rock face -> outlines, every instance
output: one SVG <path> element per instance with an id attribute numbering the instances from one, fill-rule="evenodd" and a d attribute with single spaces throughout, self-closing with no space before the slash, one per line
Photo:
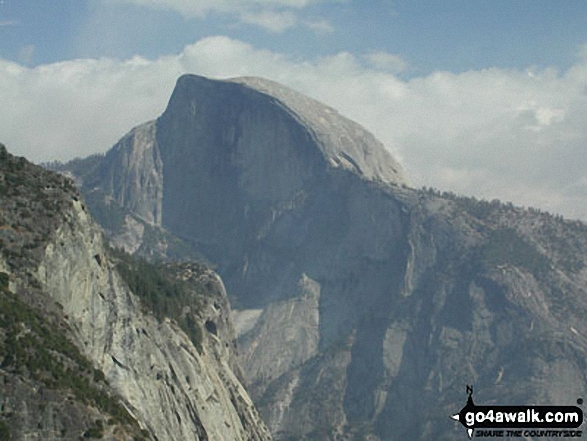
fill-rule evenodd
<path id="1" fill-rule="evenodd" d="M 241 440 L 269 438 L 262 433 L 249 433 L 243 423 L 253 427 L 261 421 L 256 417 L 253 404 L 231 370 L 226 359 L 217 358 L 210 349 L 200 354 L 184 333 L 170 321 L 159 323 L 152 317 L 141 315 L 139 304 L 106 262 L 95 257 L 105 255 L 99 231 L 91 222 L 79 203 L 74 203 L 72 218 L 73 228 L 67 223 L 55 233 L 55 241 L 47 246 L 44 258 L 39 268 L 39 279 L 43 287 L 63 308 L 85 353 L 93 360 L 117 392 L 128 401 L 130 412 L 160 440 L 191 439 L 228 439 Z M 233 402 L 242 399 L 244 412 L 240 416 Z"/>
<path id="2" fill-rule="evenodd" d="M 162 164 L 155 138 L 155 125 L 150 122 L 133 130 L 118 143 L 116 149 L 112 150 L 104 160 L 103 165 L 104 169 L 113 172 L 118 168 L 111 166 L 111 162 L 115 164 L 122 164 L 127 172 L 122 176 L 114 173 L 108 176 L 108 184 L 103 190 L 108 194 L 117 194 L 115 202 L 122 206 L 126 206 L 137 216 L 150 224 L 161 225 L 161 209 L 163 184 L 162 179 Z"/>
<path id="3" fill-rule="evenodd" d="M 391 183 L 402 183 L 407 184 L 407 180 L 400 165 L 375 137 L 358 124 L 342 116 L 334 109 L 279 84 L 265 79 L 254 77 L 237 78 L 232 81 L 271 97 L 275 100 L 275 105 L 282 107 L 284 111 L 296 120 L 308 133 L 324 157 L 332 167 L 350 170 L 368 179 Z M 259 145 L 259 139 L 254 139 L 249 142 Z"/>
<path id="4" fill-rule="evenodd" d="M 141 436 L 162 441 L 183 439 L 204 440 L 267 440 L 271 438 L 247 394 L 232 369 L 236 365 L 232 348 L 234 333 L 228 313 L 228 305 L 222 281 L 210 270 L 199 275 L 198 283 L 203 284 L 209 292 L 208 300 L 200 305 L 203 323 L 195 324 L 205 330 L 198 349 L 174 321 L 167 319 L 160 321 L 146 312 L 115 269 L 103 242 L 102 234 L 73 190 L 66 194 L 60 189 L 53 189 L 56 194 L 46 200 L 47 207 L 61 203 L 60 211 L 48 213 L 39 207 L 35 220 L 50 219 L 41 239 L 38 225 L 20 222 L 19 229 L 8 231 L 9 247 L 3 248 L 3 253 L 9 260 L 4 266 L 16 294 L 36 306 L 35 301 L 41 301 L 58 311 L 54 326 L 66 327 L 65 338 L 73 343 L 91 364 L 97 376 L 106 379 L 110 391 L 133 424 L 142 429 Z M 79 434 L 52 438 L 26 426 L 12 426 L 14 439 L 78 439 L 89 411 L 71 405 L 74 411 L 58 420 L 81 414 L 79 425 L 46 422 Z M 44 179 L 39 179 L 37 188 L 29 188 L 27 198 L 22 198 L 15 204 L 10 198 L 15 174 L 5 183 L 9 196 L 2 199 L 2 207 L 9 208 L 16 219 L 23 217 L 21 213 L 13 213 L 25 204 L 34 204 L 29 196 L 45 191 Z M 7 402 L 20 420 L 26 412 L 13 403 L 20 391 L 37 385 L 15 380 L 15 385 L 9 392 L 13 397 Z M 7 156 L 3 166 L 10 168 L 14 163 L 22 165 L 22 172 L 32 176 L 43 170 Z M 29 418 L 30 422 L 45 421 L 43 414 Z M 39 291 L 34 298 L 29 298 L 31 286 Z M 18 240 L 26 241 L 20 249 L 33 251 L 17 251 Z M 52 404 L 48 411 L 53 413 L 58 402 Z M 56 395 L 49 384 L 47 394 Z M 35 379 L 35 371 L 31 368 L 31 377 Z M 94 417 L 102 415 L 94 409 Z"/>
<path id="5" fill-rule="evenodd" d="M 359 440 L 454 439 L 463 429 L 447 417 L 464 406 L 465 384 L 475 384 L 476 401 L 504 404 L 572 404 L 587 391 L 585 373 L 587 327 L 583 318 L 587 308 L 587 229 L 584 224 L 505 205 L 408 188 L 398 164 L 369 133 L 324 106 L 274 83 L 248 78 L 219 82 L 189 75 L 180 78 L 165 113 L 147 126 L 153 135 L 143 145 L 156 147 L 161 166 L 155 171 L 124 166 L 132 147 L 117 144 L 99 167 L 78 175 L 93 187 L 82 187 L 83 192 L 102 191 L 105 200 L 118 201 L 117 210 L 136 219 L 156 219 L 154 197 L 146 207 L 115 189 L 137 187 L 136 177 L 157 175 L 162 187 L 160 221 L 154 221 L 160 241 L 142 239 L 141 248 L 163 250 L 173 241 L 215 263 L 237 310 L 236 318 L 243 369 L 255 400 L 276 439 L 355 439 Z M 123 184 L 109 188 L 109 176 L 117 176 Z"/>
<path id="6" fill-rule="evenodd" d="M 303 275 L 299 284 L 299 294 L 294 298 L 270 303 L 258 318 L 252 329 L 242 333 L 240 342 L 243 350 L 241 357 L 242 363 L 246 368 L 248 377 L 255 380 L 251 387 L 260 389 L 255 393 L 260 396 L 269 382 L 280 377 L 284 373 L 290 370 L 292 366 L 299 366 L 317 354 L 320 337 L 319 326 L 319 303 L 320 285 Z"/>

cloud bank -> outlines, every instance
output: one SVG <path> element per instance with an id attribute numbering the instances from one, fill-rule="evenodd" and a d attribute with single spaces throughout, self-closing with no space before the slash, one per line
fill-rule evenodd
<path id="1" fill-rule="evenodd" d="M 206 38 L 184 48 L 181 53 L 150 60 L 138 57 L 122 61 L 107 59 L 73 60 L 30 68 L 0 59 L 0 139 L 15 153 L 39 161 L 70 158 L 105 151 L 133 126 L 157 117 L 163 111 L 178 76 L 186 72 L 218 78 L 252 75 L 263 76 L 285 84 L 326 103 L 368 128 L 402 161 L 415 187 L 424 185 L 489 199 L 497 198 L 561 213 L 569 217 L 587 219 L 587 57 L 579 55 L 576 64 L 565 72 L 548 69 L 505 70 L 497 68 L 459 73 L 439 72 L 407 80 L 398 78 L 395 74 L 407 65 L 393 54 L 377 53 L 355 55 L 343 52 L 327 57 L 309 60 L 292 59 L 282 54 L 258 49 L 240 41 L 221 36 Z"/>

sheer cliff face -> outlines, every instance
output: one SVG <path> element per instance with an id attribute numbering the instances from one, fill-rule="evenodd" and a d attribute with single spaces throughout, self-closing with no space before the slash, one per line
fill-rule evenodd
<path id="1" fill-rule="evenodd" d="M 126 206 L 136 215 L 148 223 L 159 225 L 161 221 L 162 181 L 162 165 L 155 137 L 155 124 L 148 123 L 132 131 L 119 142 L 116 149 L 110 152 L 103 165 L 105 171 L 110 173 L 107 178 L 107 184 L 104 190 L 107 194 L 117 194 L 116 202 L 122 206 Z M 113 167 L 110 161 L 117 165 L 122 164 L 126 171 L 124 175 L 116 174 L 117 167 Z"/>
<path id="2" fill-rule="evenodd" d="M 235 364 L 231 350 L 233 338 L 225 292 L 221 281 L 211 270 L 201 275 L 211 300 L 200 305 L 200 315 L 215 323 L 209 335 L 204 333 L 199 351 L 174 321 L 167 319 L 160 322 L 147 313 L 116 271 L 103 242 L 102 233 L 71 186 L 68 193 L 35 176 L 41 169 L 23 161 L 20 173 L 30 176 L 36 187 L 28 188 L 13 176 L 0 180 L 7 188 L 1 200 L 3 209 L 3 240 L 7 241 L 0 260 L 0 269 L 10 278 L 10 287 L 22 301 L 50 316 L 54 310 L 53 327 L 65 331 L 64 341 L 71 341 L 90 365 L 80 372 L 69 363 L 69 376 L 74 377 L 70 384 L 79 385 L 86 368 L 108 383 L 107 391 L 125 416 L 134 424 L 141 437 L 162 440 L 194 439 L 269 440 L 270 436 L 247 394 L 231 368 Z M 26 423 L 11 424 L 14 439 L 77 439 L 84 434 L 84 421 L 100 420 L 100 427 L 112 432 L 111 424 L 106 424 L 113 406 L 103 406 L 104 400 L 91 401 L 93 396 L 83 388 L 82 404 L 69 403 L 63 408 L 59 403 L 60 393 L 53 391 L 61 380 L 43 383 L 43 376 L 30 367 L 33 382 L 21 381 L 5 389 L 7 401 L 2 405 Z M 28 388 L 38 388 L 45 401 L 42 410 L 36 409 L 37 403 L 30 395 L 17 396 Z M 18 367 L 19 355 L 11 354 L 16 362 L 4 360 L 0 372 L 11 374 L 11 365 Z M 133 439 L 134 434 L 123 426 L 113 436 L 117 439 Z M 47 405 L 50 412 L 70 410 L 72 415 L 47 419 Z M 27 221 L 23 211 L 35 209 L 35 222 Z M 7 333 L 6 342 L 10 342 L 10 329 L 3 324 L 0 337 Z M 22 327 L 37 330 L 24 315 Z M 18 160 L 6 155 L 7 169 Z M 80 422 L 69 421 L 78 414 Z M 42 204 L 36 200 L 43 195 Z"/>
<path id="3" fill-rule="evenodd" d="M 85 354 L 93 360 L 114 388 L 126 402 L 132 415 L 160 440 L 193 439 L 226 439 L 243 440 L 268 438 L 250 400 L 229 366 L 229 359 L 216 356 L 212 343 L 200 354 L 185 334 L 173 322 L 166 320 L 160 323 L 154 318 L 143 314 L 137 301 L 104 257 L 105 253 L 99 231 L 92 223 L 80 204 L 74 202 L 70 224 L 65 224 L 56 231 L 54 241 L 47 246 L 44 258 L 39 267 L 39 280 L 47 292 L 61 305 L 76 335 L 76 339 Z M 235 404 L 239 399 L 244 403 L 240 409 Z M 222 282 L 211 280 L 211 284 Z"/>
<path id="4" fill-rule="evenodd" d="M 156 169 L 128 169 L 123 161 L 128 147 L 117 145 L 98 169 L 85 179 L 98 189 L 108 189 L 108 176 L 117 176 L 125 189 L 157 173 L 162 195 L 157 250 L 164 250 L 171 238 L 215 263 L 237 310 L 235 318 L 244 372 L 253 396 L 273 434 L 279 439 L 419 439 L 452 439 L 462 430 L 447 417 L 462 407 L 465 384 L 476 384 L 476 402 L 570 404 L 587 391 L 584 370 L 587 329 L 581 316 L 587 311 L 586 226 L 536 212 L 409 189 L 397 163 L 368 132 L 324 106 L 269 81 L 247 78 L 221 82 L 188 75 L 180 79 L 164 114 L 153 124 L 153 136 L 146 141 L 162 164 Z M 118 207 L 135 222 L 148 218 L 132 198 Z M 122 200 L 114 188 L 104 193 L 112 200 Z M 118 231 L 118 238 L 129 232 L 129 222 Z M 141 235 L 143 249 L 153 236 Z"/>
<path id="5" fill-rule="evenodd" d="M 254 88 L 257 82 L 242 80 L 245 84 L 213 81 L 189 75 L 179 80 L 166 111 L 157 122 L 157 140 L 163 165 L 163 206 L 162 224 L 173 233 L 196 242 L 216 262 L 221 261 L 227 250 L 239 253 L 241 258 L 253 248 L 259 237 L 267 234 L 276 220 L 308 206 L 316 188 L 326 187 L 327 174 L 352 170 L 359 176 L 383 181 L 404 182 L 399 167 L 371 134 L 325 107 L 291 92 L 287 96 L 281 87 L 259 81 L 265 88 Z M 266 88 L 280 90 L 279 97 L 263 92 Z M 305 115 L 319 105 L 320 115 Z M 339 144 L 340 139 L 350 146 L 347 153 Z"/>

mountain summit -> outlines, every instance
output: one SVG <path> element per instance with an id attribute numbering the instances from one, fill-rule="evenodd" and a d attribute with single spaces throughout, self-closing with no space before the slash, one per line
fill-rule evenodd
<path id="1" fill-rule="evenodd" d="M 322 155 L 328 166 L 348 169 L 366 178 L 394 184 L 408 184 L 401 166 L 375 137 L 361 126 L 339 114 L 336 110 L 280 84 L 266 79 L 255 77 L 244 77 L 221 81 L 207 79 L 196 75 L 183 75 L 178 81 L 164 118 L 168 112 L 175 114 L 175 108 L 184 109 L 187 105 L 197 120 L 196 110 L 201 107 L 206 114 L 214 112 L 214 107 L 223 108 L 214 126 L 222 131 L 249 128 L 253 122 L 261 125 L 256 127 L 267 138 L 273 133 L 275 137 L 266 139 L 265 144 L 276 150 L 294 150 L 289 153 L 293 155 L 305 148 L 316 148 Z M 240 133 L 240 138 L 228 139 L 224 147 L 242 151 L 259 142 L 253 137 L 260 133 L 252 131 Z M 281 164 L 273 162 L 268 167 L 274 169 Z M 276 124 L 272 129 L 270 123 Z M 235 143 L 232 147 L 230 141 Z"/>
<path id="2" fill-rule="evenodd" d="M 180 78 L 162 117 L 132 130 L 103 157 L 97 155 L 65 166 L 78 179 L 89 206 L 115 243 L 138 255 L 174 258 L 197 255 L 214 264 L 237 311 L 235 319 L 242 366 L 252 395 L 275 439 L 355 440 L 456 439 L 462 429 L 448 417 L 461 409 L 466 385 L 474 384 L 476 403 L 571 405 L 586 394 L 585 363 L 587 356 L 587 226 L 533 210 L 409 188 L 398 164 L 369 133 L 322 104 L 266 80 L 246 78 L 222 82 L 186 75 Z"/>

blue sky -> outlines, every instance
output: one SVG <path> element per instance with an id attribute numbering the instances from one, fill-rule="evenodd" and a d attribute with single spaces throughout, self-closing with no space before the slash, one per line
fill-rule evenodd
<path id="1" fill-rule="evenodd" d="M 179 74 L 192 73 L 218 78 L 255 75 L 278 81 L 329 105 L 371 130 L 403 164 L 415 187 L 425 185 L 490 199 L 498 198 L 527 206 L 536 206 L 574 218 L 587 219 L 587 3 L 583 0 L 445 0 L 441 1 L 267 0 L 0 0 L 0 137 L 10 150 L 36 161 L 61 160 L 107 150 L 132 127 L 161 115 Z"/>
<path id="2" fill-rule="evenodd" d="M 254 46 L 305 58 L 326 55 L 343 51 L 354 53 L 382 51 L 398 55 L 410 65 L 410 75 L 421 75 L 437 70 L 456 72 L 493 67 L 513 68 L 555 66 L 565 70 L 574 63 L 578 47 L 587 41 L 587 6 L 583 0 L 448 0 L 372 1 L 274 2 L 274 7 L 253 6 L 245 8 L 229 5 L 223 8 L 203 7 L 201 11 L 190 12 L 183 4 L 191 1 L 158 1 L 74 0 L 5 0 L 0 7 L 1 38 L 0 57 L 14 61 L 22 61 L 22 48 L 34 46 L 34 51 L 27 63 L 32 65 L 76 58 L 113 57 L 123 59 L 137 54 L 149 58 L 181 51 L 184 46 L 211 35 L 224 35 L 248 42 Z M 300 24 L 278 29 L 247 22 L 243 15 L 263 12 L 295 15 L 298 21 L 321 22 L 325 29 L 312 29 Z M 304 6 L 287 6 L 291 5 L 308 3 Z"/>

